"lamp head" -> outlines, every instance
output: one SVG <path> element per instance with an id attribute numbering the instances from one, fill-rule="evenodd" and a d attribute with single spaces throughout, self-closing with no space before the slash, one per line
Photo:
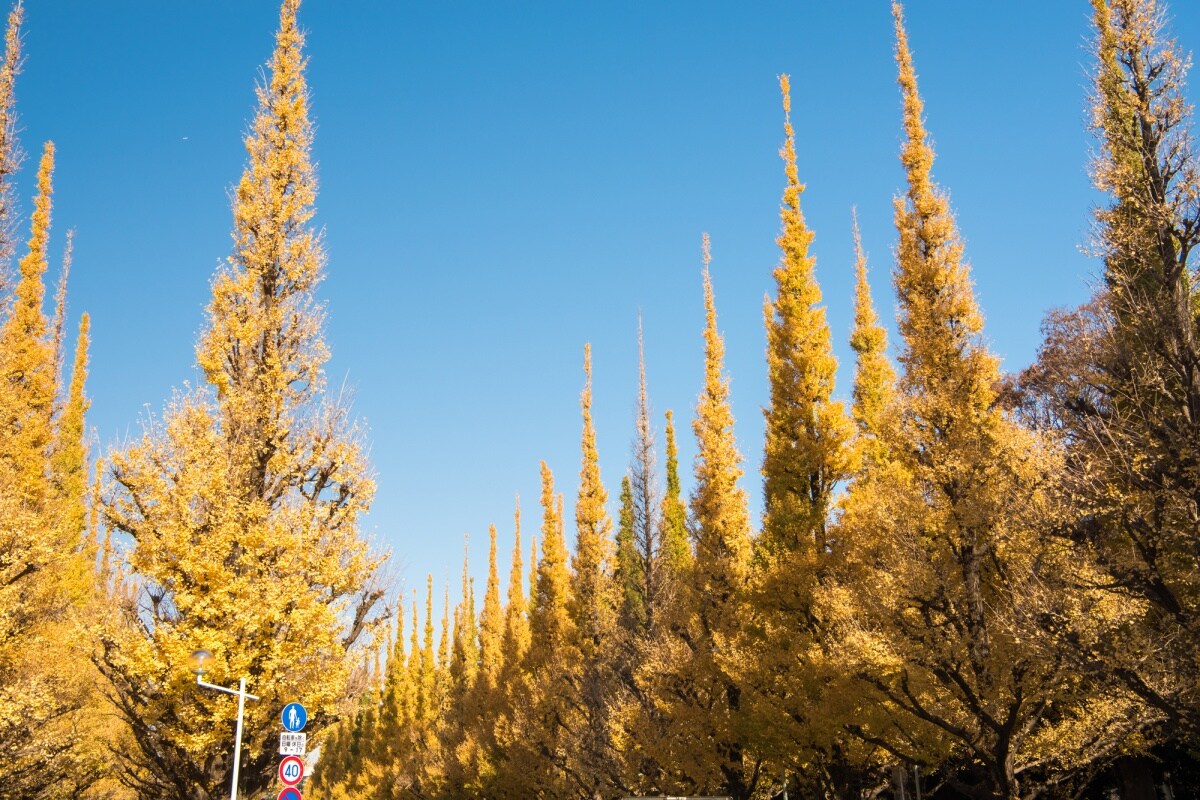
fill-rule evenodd
<path id="1" fill-rule="evenodd" d="M 212 657 L 212 653 L 204 649 L 200 649 L 193 652 L 190 657 L 191 671 L 195 673 L 198 679 L 204 675 L 207 670 L 206 664 Z"/>

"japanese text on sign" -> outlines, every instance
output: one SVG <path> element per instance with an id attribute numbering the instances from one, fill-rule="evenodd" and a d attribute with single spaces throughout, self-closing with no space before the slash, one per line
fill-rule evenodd
<path id="1" fill-rule="evenodd" d="M 304 733 L 282 733 L 280 736 L 280 746 L 279 753 L 282 755 L 298 755 L 302 756 L 306 754 L 306 741 L 307 735 Z"/>

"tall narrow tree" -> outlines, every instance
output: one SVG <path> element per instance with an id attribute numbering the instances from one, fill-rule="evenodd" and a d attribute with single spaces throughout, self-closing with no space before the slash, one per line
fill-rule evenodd
<path id="1" fill-rule="evenodd" d="M 10 266 L 16 245 L 15 177 L 22 160 L 22 152 L 16 135 L 18 127 L 15 106 L 15 81 L 22 68 L 21 29 L 24 13 L 23 3 L 19 0 L 8 14 L 3 61 L 0 65 L 0 299 L 0 324 L 4 321 L 10 309 L 8 299 L 11 282 Z"/>
<path id="2" fill-rule="evenodd" d="M 852 415 L 857 425 L 859 455 L 869 466 L 883 459 L 882 441 L 885 418 L 893 403 L 895 392 L 895 372 L 887 356 L 887 335 L 874 309 L 867 271 L 867 259 L 863 250 L 856 213 L 853 218 L 853 233 L 855 256 L 855 292 L 854 325 L 849 342 L 857 357 L 853 390 Z"/>
<path id="3" fill-rule="evenodd" d="M 454 611 L 451 653 L 448 670 L 448 682 L 440 736 L 446 757 L 446 774 L 447 790 L 453 793 L 460 792 L 467 782 L 477 760 L 471 733 L 480 712 L 478 704 L 479 695 L 474 691 L 479 667 L 479 634 L 475 610 L 474 583 L 469 572 L 469 547 L 464 543 L 461 598 Z"/>
<path id="4" fill-rule="evenodd" d="M 81 317 L 71 377 L 64 406 L 57 422 L 51 464 L 59 496 L 63 505 L 63 525 L 74 536 L 83 537 L 86 531 L 88 483 L 89 479 L 85 424 L 85 417 L 90 404 L 85 394 L 89 346 L 90 316 L 85 312 Z"/>
<path id="5" fill-rule="evenodd" d="M 564 768 L 567 757 L 565 735 L 576 723 L 574 716 L 578 711 L 569 703 L 573 695 L 571 680 L 575 665 L 570 663 L 573 642 L 576 635 L 574 620 L 571 613 L 572 591 L 568 552 L 565 543 L 560 501 L 555 492 L 553 474 L 543 461 L 540 466 L 542 483 L 541 500 L 543 515 L 541 530 L 541 556 L 536 565 L 536 576 L 530 614 L 530 646 L 525 659 L 524 670 L 528 688 L 527 701 L 530 715 L 529 741 L 526 745 L 526 765 L 537 793 L 560 796 L 569 792 L 569 785 Z"/>
<path id="6" fill-rule="evenodd" d="M 621 628 L 631 643 L 645 631 L 646 611 L 642 573 L 642 562 L 636 546 L 634 528 L 634 501 L 630 478 L 628 474 L 622 477 L 616 543 L 614 578 L 619 592 L 618 621 Z"/>
<path id="7" fill-rule="evenodd" d="M 669 575 L 681 576 L 692 562 L 692 543 L 687 526 L 687 507 L 683 499 L 678 462 L 678 452 L 672 411 L 668 410 L 666 416 L 665 438 L 666 444 L 666 489 L 662 503 L 661 522 L 662 530 L 661 537 L 665 567 Z"/>
<path id="8" fill-rule="evenodd" d="M 328 356 L 315 291 L 323 272 L 324 256 L 319 235 L 312 225 L 316 187 L 301 32 L 296 21 L 299 0 L 285 0 L 266 81 L 258 90 L 258 109 L 246 138 L 248 162 L 233 195 L 233 253 L 215 279 L 196 358 L 210 388 L 176 396 L 161 422 L 149 425 L 141 440 L 114 454 L 104 513 L 108 524 L 131 538 L 127 556 L 139 597 L 128 607 L 123 626 L 105 633 L 99 658 L 121 711 L 133 730 L 138 746 L 121 759 L 126 781 L 143 797 L 204 799 L 230 785 L 233 758 L 228 726 L 231 699 L 196 687 L 187 667 L 189 653 L 202 646 L 212 652 L 211 679 L 228 683 L 245 676 L 260 700 L 246 704 L 241 790 L 259 793 L 274 779 L 275 754 L 266 744 L 275 710 L 285 700 L 302 699 L 309 709 L 310 736 L 333 721 L 349 676 L 349 651 L 371 624 L 373 604 L 383 595 L 370 584 L 378 563 L 357 531 L 374 489 L 358 434 L 346 407 L 326 397 L 323 366 Z"/>
<path id="9" fill-rule="evenodd" d="M 88 763 L 86 743 L 91 731 L 78 712 L 89 702 L 91 672 L 70 668 L 80 654 L 76 648 L 83 624 L 82 614 L 93 599 L 94 573 L 87 559 L 84 508 L 85 468 L 77 448 L 82 448 L 83 369 L 76 371 L 78 396 L 71 422 L 80 430 L 68 460 L 61 451 L 71 438 L 72 424 L 64 430 L 55 418 L 60 383 L 51 329 L 43 308 L 52 200 L 53 145 L 47 142 L 38 171 L 38 188 L 27 251 L 19 262 L 19 275 L 0 327 L 0 753 L 0 797 L 56 798 L 76 795 L 96 779 L 94 763 Z M 20 7 L 10 17 L 6 65 L 0 68 L 0 92 L 11 92 L 10 61 L 19 42 Z M 16 145 L 0 142 L 0 173 L 5 168 L 6 148 Z M 0 207 L 0 226 L 12 221 L 4 218 Z M 79 355 L 86 359 L 85 340 Z M 0 105 L 12 102 L 0 95 Z"/>
<path id="10" fill-rule="evenodd" d="M 488 574 L 479 626 L 479 663 L 477 676 L 471 688 L 471 705 L 476 714 L 469 722 L 460 757 L 464 764 L 466 775 L 462 790 L 474 796 L 487 793 L 495 780 L 499 756 L 495 731 L 500 715 L 504 712 L 503 675 L 506 654 L 504 649 L 505 627 L 505 614 L 500 600 L 497 555 L 497 530 L 493 524 L 489 528 Z"/>
<path id="11" fill-rule="evenodd" d="M 52 324 L 52 335 L 54 358 L 60 383 L 61 381 L 65 357 L 65 340 L 67 305 L 67 288 L 73 257 L 73 231 L 68 231 L 67 238 L 55 293 L 55 306 Z"/>
<path id="12" fill-rule="evenodd" d="M 744 615 L 744 586 L 750 573 L 751 541 L 747 499 L 738 482 L 742 474 L 733 428 L 728 379 L 723 372 L 724 342 L 717 328 L 715 304 L 709 270 L 711 258 L 707 233 L 703 238 L 705 326 L 705 378 L 693 424 L 698 446 L 691 509 L 696 543 L 695 558 L 670 623 L 670 636 L 664 636 L 642 671 L 659 674 L 651 679 L 660 709 L 671 722 L 661 742 L 647 744 L 651 756 L 665 771 L 663 789 L 669 793 L 727 794 L 738 800 L 746 800 L 756 791 L 759 768 L 745 749 L 742 689 L 735 677 L 737 653 L 735 645 Z"/>
<path id="13" fill-rule="evenodd" d="M 1043 359 L 1055 370 L 1047 393 L 1072 446 L 1066 484 L 1079 503 L 1075 537 L 1096 549 L 1110 574 L 1116 598 L 1133 597 L 1146 608 L 1140 625 L 1122 628 L 1110 641 L 1093 641 L 1085 653 L 1091 669 L 1113 673 L 1167 721 L 1166 735 L 1200 744 L 1200 552 L 1196 547 L 1200 510 L 1200 291 L 1193 253 L 1200 241 L 1200 162 L 1190 128 L 1194 118 L 1184 85 L 1189 60 L 1166 35 L 1164 6 L 1151 0 L 1093 0 L 1096 58 L 1092 129 L 1101 146 L 1093 165 L 1094 183 L 1112 199 L 1098 211 L 1098 248 L 1104 260 L 1104 285 L 1088 305 L 1054 325 Z"/>
<path id="14" fill-rule="evenodd" d="M 613 574 L 615 556 L 611 522 L 606 509 L 607 493 L 602 483 L 592 413 L 592 374 L 590 345 L 584 345 L 585 384 L 580 399 L 582 419 L 580 484 L 575 505 L 576 533 L 568 607 L 571 619 L 572 645 L 579 658 L 570 667 L 573 700 L 577 705 L 579 714 L 573 716 L 567 765 L 576 790 L 583 797 L 614 789 L 617 760 L 613 738 L 612 713 L 616 688 L 616 651 L 618 596 Z"/>
<path id="15" fill-rule="evenodd" d="M 529 776 L 523 769 L 522 749 L 525 744 L 525 715 L 528 699 L 524 692 L 523 665 L 530 646 L 531 636 L 528 616 L 529 604 L 524 592 L 525 580 L 522 558 L 520 503 L 518 499 L 514 515 L 514 539 L 504 616 L 503 658 L 500 681 L 502 689 L 500 698 L 501 708 L 492 721 L 496 743 L 495 758 L 496 774 L 490 782 L 487 795 L 508 800 L 529 796 Z"/>
<path id="16" fill-rule="evenodd" d="M 832 398 L 837 365 L 809 247 L 813 238 L 800 206 L 803 189 L 797 168 L 788 76 L 780 76 L 784 115 L 784 143 L 780 153 L 784 162 L 786 182 L 781 205 L 780 262 L 774 271 L 776 295 L 765 307 L 770 404 L 764 411 L 766 422 L 763 531 L 755 542 L 756 563 L 746 636 L 739 646 L 747 649 L 741 678 L 747 707 L 753 717 L 756 748 L 764 755 L 774 755 L 792 769 L 815 759 L 796 743 L 811 740 L 810 715 L 822 706 L 818 692 L 825 683 L 818 674 L 819 650 L 814 634 L 813 597 L 820 569 L 831 547 L 828 527 L 835 488 L 850 475 L 852 425 L 841 402 Z"/>
<path id="17" fill-rule="evenodd" d="M 662 503 L 656 470 L 656 459 L 646 376 L 644 339 L 641 321 L 639 317 L 638 330 L 638 398 L 635 424 L 636 428 L 630 472 L 630 485 L 632 496 L 633 538 L 639 563 L 638 572 L 641 579 L 640 595 L 644 612 L 644 630 L 653 629 L 664 603 L 663 582 Z"/>
<path id="18" fill-rule="evenodd" d="M 48 266 L 47 254 L 52 203 L 52 177 L 54 166 L 54 144 L 47 141 L 38 170 L 38 190 L 27 252 L 19 262 L 19 278 L 14 292 L 9 315 L 0 331 L 0 368 L 3 372 L 3 388 L 7 396 L 3 407 L 4 457 L 21 481 L 8 490 L 16 492 L 17 498 L 37 502 L 31 493 L 38 491 L 45 478 L 45 458 L 53 441 L 53 417 L 57 388 L 57 374 L 48 321 L 43 308 L 45 296 L 44 276 Z"/>
<path id="19" fill-rule="evenodd" d="M 856 724 L 856 732 L 907 762 L 940 763 L 948 786 L 973 799 L 1038 797 L 1070 777 L 1072 759 L 1094 757 L 1113 740 L 1098 741 L 1091 733 L 1109 730 L 1131 716 L 1127 698 L 1118 695 L 1096 704 L 1041 620 L 1073 618 L 1073 607 L 1089 605 L 1089 596 L 1057 581 L 1075 555 L 1046 543 L 1053 512 L 1046 489 L 1056 456 L 1046 442 L 1006 417 L 996 402 L 998 363 L 981 342 L 982 320 L 969 280 L 961 240 L 946 197 L 932 179 L 932 159 L 899 3 L 893 5 L 905 135 L 901 158 L 907 177 L 907 193 L 894 204 L 899 239 L 895 277 L 902 340 L 898 422 L 888 444 L 891 462 L 884 478 L 850 489 L 861 493 L 843 517 L 859 554 L 860 582 L 852 589 L 861 614 L 846 638 L 846 658 L 866 684 L 876 689 L 891 720 L 873 729 L 871 718 Z M 1071 739 L 1070 750 L 1051 743 Z"/>
<path id="20" fill-rule="evenodd" d="M 781 209 L 782 231 L 777 241 L 783 255 L 775 271 L 776 297 L 766 305 L 767 359 L 771 396 L 766 411 L 766 439 L 763 465 L 765 509 L 762 534 L 756 544 L 767 559 L 779 553 L 801 552 L 811 564 L 827 547 L 826 527 L 834 488 L 848 473 L 847 445 L 852 431 L 841 403 L 832 399 L 837 364 L 815 274 L 815 260 L 808 251 L 814 235 L 806 224 L 800 203 L 804 186 L 799 181 L 793 128 L 790 119 L 790 88 L 788 76 L 779 78 L 783 100 L 785 141 L 780 154 L 785 164 L 786 183 Z"/>

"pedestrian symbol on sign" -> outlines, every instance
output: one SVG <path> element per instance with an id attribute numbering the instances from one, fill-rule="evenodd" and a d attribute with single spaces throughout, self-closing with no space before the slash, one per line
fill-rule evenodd
<path id="1" fill-rule="evenodd" d="M 283 725 L 287 731 L 295 733 L 301 731 L 305 727 L 307 720 L 307 715 L 305 707 L 297 702 L 292 702 L 285 706 L 281 716 Z"/>

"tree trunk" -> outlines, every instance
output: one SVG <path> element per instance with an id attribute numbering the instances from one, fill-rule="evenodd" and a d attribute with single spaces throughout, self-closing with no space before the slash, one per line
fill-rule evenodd
<path id="1" fill-rule="evenodd" d="M 1115 764 L 1121 800 L 1157 800 L 1150 759 L 1143 757 L 1127 756 L 1117 760 Z"/>

